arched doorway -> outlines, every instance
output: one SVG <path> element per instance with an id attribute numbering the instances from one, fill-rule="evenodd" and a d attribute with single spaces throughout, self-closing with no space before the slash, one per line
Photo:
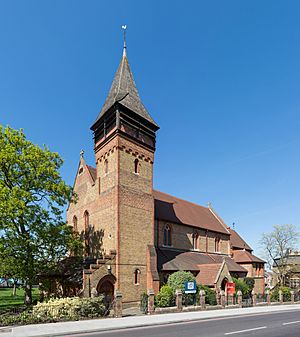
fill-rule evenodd
<path id="1" fill-rule="evenodd" d="M 105 300 L 110 303 L 112 302 L 114 295 L 114 286 L 116 279 L 113 275 L 106 275 L 100 280 L 97 286 L 97 290 L 98 294 L 102 294 L 105 296 Z"/>
<path id="2" fill-rule="evenodd" d="M 226 290 L 226 284 L 228 283 L 228 279 L 226 278 L 225 277 L 222 281 L 221 286 L 221 290 L 227 291 Z"/>

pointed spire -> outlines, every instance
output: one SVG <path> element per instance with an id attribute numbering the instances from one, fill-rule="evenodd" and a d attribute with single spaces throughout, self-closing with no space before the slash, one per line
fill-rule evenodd
<path id="1" fill-rule="evenodd" d="M 124 38 L 123 53 L 123 57 L 126 57 L 126 33 L 127 25 L 122 25 L 122 28 L 124 32 Z"/>
<path id="2" fill-rule="evenodd" d="M 139 96 L 130 66 L 127 58 L 126 47 L 126 32 L 127 26 L 123 24 L 122 28 L 124 31 L 124 36 L 123 55 L 117 71 L 112 83 L 109 93 L 103 106 L 94 124 L 95 125 L 98 120 L 117 102 L 134 112 L 148 121 L 158 127 L 158 126 L 149 114 L 143 104 Z"/>

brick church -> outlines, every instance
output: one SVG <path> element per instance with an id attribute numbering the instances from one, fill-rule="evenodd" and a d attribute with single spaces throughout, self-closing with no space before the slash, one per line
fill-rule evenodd
<path id="1" fill-rule="evenodd" d="M 156 133 L 159 128 L 144 106 L 139 96 L 124 46 L 123 55 L 106 100 L 91 129 L 94 135 L 95 168 L 87 165 L 82 151 L 73 189 L 78 194 L 78 201 L 69 205 L 67 212 L 67 221 L 81 234 L 84 241 L 86 266 L 83 272 L 83 294 L 88 297 L 95 291 L 112 296 L 115 290 L 120 290 L 126 303 L 138 302 L 141 294 L 151 288 L 157 293 L 161 285 L 166 281 L 169 274 L 179 270 L 190 271 L 195 275 L 197 283 L 207 285 L 217 290 L 226 289 L 226 283 L 232 281 L 232 277 L 253 277 L 255 281 L 255 289 L 258 294 L 264 292 L 264 262 L 252 254 L 252 249 L 234 230 L 227 226 L 211 206 L 204 207 L 153 189 L 153 171 L 156 142 Z"/>

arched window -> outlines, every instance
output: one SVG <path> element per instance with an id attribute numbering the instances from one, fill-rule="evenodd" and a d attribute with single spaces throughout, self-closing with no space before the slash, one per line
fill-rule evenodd
<path id="1" fill-rule="evenodd" d="M 78 221 L 76 216 L 74 216 L 73 219 L 73 230 L 76 231 L 78 230 Z"/>
<path id="2" fill-rule="evenodd" d="M 164 245 L 166 246 L 170 246 L 172 245 L 171 234 L 171 229 L 169 225 L 166 225 L 164 229 Z"/>
<path id="3" fill-rule="evenodd" d="M 89 215 L 88 211 L 85 211 L 84 214 L 84 231 L 85 249 L 85 255 L 88 256 L 89 256 L 90 252 L 90 230 Z"/>
<path id="4" fill-rule="evenodd" d="M 194 250 L 198 250 L 198 237 L 199 237 L 198 233 L 194 232 L 192 236 L 193 248 Z"/>
<path id="5" fill-rule="evenodd" d="M 215 252 L 220 252 L 220 238 L 216 237 L 215 240 Z"/>
<path id="6" fill-rule="evenodd" d="M 134 172 L 135 174 L 139 174 L 139 160 L 137 159 L 135 159 L 134 164 Z"/>
<path id="7" fill-rule="evenodd" d="M 104 173 L 107 174 L 108 174 L 108 162 L 107 158 L 104 162 Z"/>
<path id="8" fill-rule="evenodd" d="M 139 269 L 136 269 L 134 273 L 134 284 L 136 285 L 140 284 L 140 275 L 141 273 Z"/>

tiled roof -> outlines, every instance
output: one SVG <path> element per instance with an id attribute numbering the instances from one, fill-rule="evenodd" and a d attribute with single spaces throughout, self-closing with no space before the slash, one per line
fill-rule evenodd
<path id="1" fill-rule="evenodd" d="M 264 263 L 266 262 L 262 260 L 249 252 L 245 250 L 235 250 L 237 251 L 233 251 L 233 258 L 235 262 L 240 263 L 250 263 L 255 262 L 260 263 Z"/>
<path id="2" fill-rule="evenodd" d="M 222 265 L 223 264 L 220 263 L 216 264 L 208 264 L 201 266 L 200 267 L 200 272 L 198 276 L 197 277 L 197 282 L 204 285 L 212 286 L 215 284 L 217 276 Z"/>
<path id="3" fill-rule="evenodd" d="M 106 112 L 110 108 L 117 102 L 129 109 L 158 127 L 158 126 L 149 114 L 140 99 L 129 63 L 125 51 L 124 53 L 116 74 L 113 80 L 109 93 L 103 106 L 95 122 L 96 123 Z"/>
<path id="4" fill-rule="evenodd" d="M 230 228 L 229 229 L 231 235 L 230 237 L 230 241 L 234 249 L 235 248 L 244 249 L 252 251 L 252 249 L 239 235 L 236 231 Z"/>
<path id="5" fill-rule="evenodd" d="M 209 208 L 198 205 L 175 197 L 155 190 L 154 189 L 153 193 L 155 201 L 155 218 L 175 223 L 188 225 L 221 233 L 228 234 L 230 233 L 221 222 L 217 218 Z"/>
<path id="6" fill-rule="evenodd" d="M 165 248 L 157 248 L 158 266 L 158 270 L 171 271 L 183 270 L 196 271 L 201 271 L 201 266 L 205 265 L 218 264 L 222 264 L 225 259 L 229 272 L 247 272 L 247 270 L 241 266 L 237 264 L 234 260 L 227 256 L 215 254 L 208 254 L 197 252 L 184 252 L 173 249 Z"/>

